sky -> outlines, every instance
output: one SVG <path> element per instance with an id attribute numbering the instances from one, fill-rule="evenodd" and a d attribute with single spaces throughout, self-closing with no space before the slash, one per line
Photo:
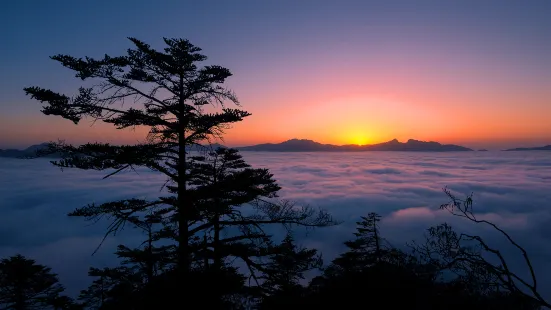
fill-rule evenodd
<path id="1" fill-rule="evenodd" d="M 117 143 L 133 143 L 144 138 L 144 131 L 118 131 L 107 125 L 84 122 L 77 126 L 66 120 L 40 114 L 40 104 L 25 96 L 22 87 L 39 86 L 72 95 L 80 85 L 74 74 L 48 57 L 60 53 L 80 57 L 124 54 L 131 44 L 126 37 L 136 37 L 161 49 L 162 37 L 186 38 L 203 49 L 210 62 L 229 68 L 233 74 L 226 85 L 235 91 L 244 109 L 253 114 L 228 131 L 223 143 L 231 147 L 298 138 L 336 144 L 368 144 L 382 142 L 396 138 L 402 141 L 413 139 L 459 144 L 471 147 L 494 149 L 551 144 L 551 18 L 551 2 L 546 0 L 514 1 L 507 0 L 393 1 L 304 0 L 244 1 L 147 1 L 133 0 L 105 1 L 40 1 L 22 0 L 3 5 L 0 11 L 0 148 L 21 148 L 41 142 L 62 139 L 75 143 L 102 141 Z"/>

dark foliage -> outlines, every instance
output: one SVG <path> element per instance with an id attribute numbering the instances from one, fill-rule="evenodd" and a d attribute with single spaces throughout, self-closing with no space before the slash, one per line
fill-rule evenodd
<path id="1" fill-rule="evenodd" d="M 59 295 L 65 290 L 59 282 L 56 274 L 52 273 L 49 267 L 37 264 L 34 260 L 25 258 L 21 255 L 17 255 L 0 260 L 0 305 L 1 309 L 13 309 L 17 310 L 30 309 L 76 309 L 76 306 L 70 298 Z"/>
<path id="2" fill-rule="evenodd" d="M 278 245 L 267 241 L 265 258 L 259 266 L 258 285 L 248 285 L 244 272 L 223 262 L 222 268 L 213 263 L 199 265 L 187 274 L 187 280 L 194 284 L 189 287 L 182 286 L 181 273 L 175 268 L 167 269 L 148 278 L 146 271 L 129 262 L 123 267 L 100 269 L 91 268 L 90 275 L 96 278 L 90 287 L 82 292 L 78 299 L 84 303 L 77 305 L 70 299 L 59 295 L 62 289 L 52 275 L 40 288 L 54 283 L 53 290 L 41 291 L 40 295 L 28 294 L 13 300 L 21 300 L 26 307 L 12 307 L 6 309 L 33 309 L 30 305 L 37 301 L 41 308 L 68 309 L 170 309 L 177 304 L 192 308 L 237 309 L 275 309 L 299 307 L 312 308 L 317 307 L 354 308 L 361 304 L 370 309 L 402 308 L 413 309 L 537 309 L 550 308 L 535 295 L 511 288 L 503 280 L 508 272 L 484 260 L 486 249 L 461 238 L 449 225 L 444 224 L 429 228 L 424 242 L 413 243 L 408 253 L 393 247 L 382 237 L 377 224 L 380 218 L 377 214 L 371 213 L 359 221 L 355 238 L 344 243 L 349 248 L 324 268 L 322 274 L 305 283 L 305 272 L 322 268 L 321 256 L 315 250 L 298 247 L 289 233 Z M 29 277 L 26 273 L 20 273 L 2 279 L 2 301 L 6 301 L 5 292 L 15 291 L 10 285 L 20 283 L 14 279 Z M 27 268 L 35 263 L 18 256 L 3 260 L 1 272 L 6 270 L 8 262 L 24 260 Z M 50 273 L 48 268 L 40 266 L 30 273 Z M 183 298 L 181 292 L 184 288 L 190 294 Z"/>
<path id="3" fill-rule="evenodd" d="M 457 234 L 446 224 L 430 228 L 426 243 L 416 245 L 409 254 L 391 246 L 381 237 L 377 224 L 380 217 L 372 212 L 358 223 L 355 239 L 345 242 L 349 250 L 338 257 L 326 268 L 321 276 L 316 277 L 305 287 L 299 293 L 276 300 L 265 299 L 262 308 L 276 308 L 298 306 L 309 308 L 317 307 L 354 308 L 360 305 L 373 309 L 403 308 L 408 309 L 535 309 L 546 305 L 535 298 L 518 290 L 510 290 L 502 286 L 500 277 L 494 273 L 494 267 L 488 262 L 462 260 L 451 252 L 440 251 L 440 255 L 428 255 L 427 251 L 434 254 L 436 249 L 443 250 L 439 245 L 450 244 L 454 247 L 463 245 L 458 243 Z M 464 251 L 481 258 L 483 249 L 472 248 Z M 448 270 L 456 271 L 455 276 L 446 277 L 442 274 Z M 456 260 L 449 260 L 451 254 Z"/>

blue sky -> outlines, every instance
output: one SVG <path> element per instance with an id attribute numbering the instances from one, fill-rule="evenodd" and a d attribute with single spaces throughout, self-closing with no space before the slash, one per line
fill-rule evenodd
<path id="1" fill-rule="evenodd" d="M 542 115 L 550 112 L 551 54 L 551 1 L 310 1 L 124 1 L 59 1 L 12 1 L 0 11 L 0 23 L 3 47 L 0 51 L 0 146 L 22 146 L 58 138 L 66 138 L 81 142 L 97 136 L 99 140 L 129 141 L 131 135 L 91 129 L 84 125 L 76 129 L 68 122 L 40 115 L 38 105 L 23 94 L 22 87 L 37 85 L 68 93 L 73 92 L 79 84 L 72 74 L 47 57 L 59 53 L 81 56 L 101 57 L 105 53 L 116 55 L 131 47 L 125 37 L 133 36 L 159 47 L 162 36 L 187 38 L 202 48 L 211 61 L 231 69 L 235 75 L 228 84 L 237 92 L 244 106 L 253 116 L 228 134 L 228 144 L 236 145 L 259 142 L 276 142 L 291 138 L 307 138 L 330 143 L 349 143 L 353 140 L 375 142 L 393 138 L 418 138 L 474 145 L 530 145 L 548 142 L 551 128 Z M 406 111 L 396 119 L 362 116 L 374 110 L 370 100 L 380 101 L 382 106 L 397 106 L 395 110 Z M 471 115 L 480 115 L 474 121 L 481 132 L 473 132 L 456 120 L 440 121 L 451 114 L 459 118 Z M 343 105 L 348 106 L 338 122 L 331 122 L 330 113 L 318 107 L 337 108 Z M 410 121 L 406 118 L 420 109 L 430 111 L 421 116 L 434 121 L 434 127 L 423 125 L 424 120 Z M 390 115 L 394 108 L 384 108 L 383 115 Z M 258 134 L 260 125 L 267 127 L 266 133 Z M 443 132 L 439 135 L 434 134 L 436 128 Z M 328 123 L 333 129 L 324 131 Z"/>

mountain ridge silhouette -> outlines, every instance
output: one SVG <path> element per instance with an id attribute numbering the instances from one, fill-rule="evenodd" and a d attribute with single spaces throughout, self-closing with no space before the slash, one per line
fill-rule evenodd
<path id="1" fill-rule="evenodd" d="M 473 151 L 472 149 L 458 145 L 448 144 L 442 144 L 432 141 L 422 141 L 413 139 L 409 139 L 404 143 L 400 142 L 396 139 L 376 144 L 364 145 L 356 145 L 352 144 L 342 145 L 324 144 L 308 139 L 298 139 L 294 138 L 280 143 L 267 143 L 254 145 L 250 146 L 236 147 L 235 148 L 242 151 L 256 151 L 279 152 L 293 152 L 342 151 L 346 152 L 355 151 L 420 151 L 433 152 L 456 151 Z"/>
<path id="2" fill-rule="evenodd" d="M 313 140 L 293 138 L 279 143 L 265 143 L 246 146 L 232 147 L 240 151 L 263 152 L 355 152 L 378 151 L 426 152 L 446 152 L 469 151 L 474 151 L 473 149 L 458 145 L 452 144 L 443 144 L 433 141 L 424 141 L 413 139 L 409 139 L 405 142 L 401 142 L 397 139 L 393 139 L 382 143 L 364 145 L 346 144 L 342 145 L 326 144 L 320 143 Z M 28 147 L 24 149 L 0 149 L 0 157 L 16 158 L 30 156 L 34 155 L 36 151 L 47 146 L 49 143 L 40 143 Z M 188 151 L 206 151 L 213 150 L 219 147 L 226 148 L 228 147 L 218 143 L 199 145 L 192 147 L 188 147 Z M 506 149 L 502 151 L 551 151 L 551 145 L 539 147 L 519 148 Z M 56 155 L 46 156 L 47 157 L 57 157 Z M 484 148 L 478 151 L 486 151 Z"/>
<path id="3" fill-rule="evenodd" d="M 551 145 L 548 145 L 540 147 L 517 148 L 507 149 L 503 151 L 551 151 Z"/>

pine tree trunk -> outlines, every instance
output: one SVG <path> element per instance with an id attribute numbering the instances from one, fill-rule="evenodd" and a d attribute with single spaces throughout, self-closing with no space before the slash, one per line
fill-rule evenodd
<path id="1" fill-rule="evenodd" d="M 216 271 L 220 271 L 222 267 L 222 264 L 220 252 L 220 227 L 218 214 L 214 220 L 214 232 L 213 251 L 214 267 Z"/>
<path id="2" fill-rule="evenodd" d="M 153 280 L 154 272 L 154 263 L 153 252 L 152 235 L 152 231 L 151 226 L 149 226 L 148 234 L 148 238 L 147 259 L 147 267 L 146 265 L 147 271 L 147 282 L 149 283 Z"/>
<path id="3" fill-rule="evenodd" d="M 222 259 L 220 251 L 220 226 L 219 221 L 220 221 L 218 213 L 216 214 L 214 220 L 214 230 L 213 253 L 213 261 L 214 259 L 213 267 L 213 271 L 216 276 L 217 281 L 214 282 L 215 288 L 215 295 L 217 299 L 217 303 L 218 308 L 222 308 L 222 296 L 221 283 L 223 283 L 223 279 L 220 278 L 223 277 L 222 268 Z"/>
<path id="4" fill-rule="evenodd" d="M 183 80 L 182 74 L 180 77 L 180 113 L 179 117 L 180 127 L 178 138 L 179 149 L 178 150 L 179 155 L 178 170 L 178 184 L 177 199 L 178 205 L 177 209 L 178 213 L 178 224 L 179 228 L 178 243 L 178 268 L 181 273 L 188 273 L 190 266 L 189 247 L 188 242 L 189 238 L 188 227 L 188 210 L 190 206 L 186 204 L 186 150 L 185 131 L 187 119 L 184 103 Z"/>
<path id="5" fill-rule="evenodd" d="M 13 309 L 18 310 L 25 310 L 26 306 L 25 303 L 25 297 L 23 293 L 23 290 L 20 284 L 19 283 L 15 285 L 14 289 L 15 301 Z"/>
<path id="6" fill-rule="evenodd" d="M 380 260 L 380 253 L 381 255 L 380 246 L 380 242 L 378 234 L 377 227 L 376 223 L 374 221 L 374 236 L 376 247 L 376 262 L 379 262 Z"/>

